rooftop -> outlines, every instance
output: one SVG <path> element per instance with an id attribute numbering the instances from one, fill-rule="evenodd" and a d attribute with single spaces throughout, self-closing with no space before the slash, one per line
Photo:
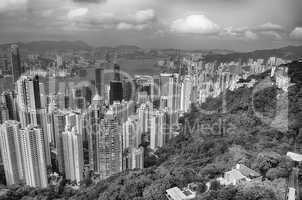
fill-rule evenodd
<path id="1" fill-rule="evenodd" d="M 169 199 L 174 200 L 191 200 L 195 198 L 196 197 L 196 193 L 187 188 L 183 191 L 177 187 L 172 187 L 174 188 L 171 188 L 167 190 L 166 189 L 167 196 Z"/>
<path id="2" fill-rule="evenodd" d="M 295 161 L 300 162 L 302 161 L 302 154 L 292 153 L 294 152 L 288 152 L 286 155 L 290 158 Z"/>
<path id="3" fill-rule="evenodd" d="M 96 92 L 95 96 L 94 96 L 92 101 L 102 101 L 102 97 L 98 94 Z"/>
<path id="4" fill-rule="evenodd" d="M 257 177 L 261 176 L 259 173 L 249 168 L 244 165 L 240 164 L 237 164 L 236 167 L 237 170 L 243 175 L 247 177 Z"/>
<path id="5" fill-rule="evenodd" d="M 232 170 L 225 173 L 229 175 L 233 178 L 231 179 L 239 180 L 244 179 L 247 177 L 243 175 L 239 170 L 235 169 Z"/>

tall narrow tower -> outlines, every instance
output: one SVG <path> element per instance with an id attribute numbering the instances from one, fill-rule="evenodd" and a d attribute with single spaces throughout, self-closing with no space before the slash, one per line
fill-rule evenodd
<path id="1" fill-rule="evenodd" d="M 6 180 L 7 185 L 17 184 L 21 182 L 24 178 L 24 172 L 22 154 L 21 148 L 20 133 L 20 123 L 16 121 L 11 120 L 7 120 L 1 127 L 0 132 L 0 145 L 3 161 Z"/>
<path id="2" fill-rule="evenodd" d="M 24 162 L 24 172 L 26 184 L 33 187 L 37 187 L 44 188 L 48 186 L 47 176 L 46 161 L 44 149 L 45 149 L 44 144 L 44 135 L 42 129 L 33 126 L 29 126 L 22 130 L 21 131 L 21 142 L 22 154 Z"/>
<path id="3" fill-rule="evenodd" d="M 20 58 L 19 49 L 18 45 L 14 44 L 10 46 L 10 54 L 11 64 L 12 70 L 13 80 L 15 83 L 24 71 L 21 66 L 21 62 Z"/>
<path id="4" fill-rule="evenodd" d="M 101 179 L 105 179 L 114 174 L 118 173 L 122 171 L 122 131 L 121 126 L 114 116 L 112 111 L 108 111 L 105 116 L 105 119 L 102 120 L 100 126 L 100 131 L 97 136 L 98 162 L 98 171 L 100 174 Z"/>
<path id="5" fill-rule="evenodd" d="M 104 97 L 104 68 L 100 67 L 99 66 L 96 70 L 95 68 L 95 84 L 97 93 L 101 96 Z"/>

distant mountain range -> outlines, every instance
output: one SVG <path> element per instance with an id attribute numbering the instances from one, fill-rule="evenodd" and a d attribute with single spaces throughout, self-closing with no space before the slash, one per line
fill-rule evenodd
<path id="1" fill-rule="evenodd" d="M 20 42 L 16 43 L 19 45 L 22 52 L 31 53 L 42 53 L 55 51 L 59 52 L 76 51 L 87 51 L 94 54 L 98 58 L 103 58 L 107 54 L 116 54 L 121 57 L 133 59 L 138 58 L 146 58 L 165 57 L 179 55 L 184 55 L 188 53 L 201 53 L 206 55 L 206 61 L 213 61 L 224 62 L 236 60 L 245 60 L 249 58 L 262 58 L 266 59 L 271 56 L 274 56 L 286 59 L 293 60 L 302 57 L 302 46 L 289 46 L 277 49 L 255 50 L 257 51 L 247 52 L 241 53 L 223 49 L 193 50 L 164 49 L 144 49 L 136 46 L 130 45 L 122 45 L 114 47 L 109 47 L 105 46 L 101 47 L 93 47 L 89 45 L 82 41 L 35 41 L 26 43 Z M 10 44 L 2 44 L 0 47 L 0 53 L 7 51 Z"/>
<path id="2" fill-rule="evenodd" d="M 20 42 L 16 43 L 19 45 L 20 49 L 24 51 L 37 52 L 56 51 L 60 51 L 79 50 L 90 50 L 92 49 L 89 45 L 84 42 L 80 41 L 35 41 L 26 43 Z M 2 44 L 0 47 L 3 51 L 4 50 L 8 48 L 10 44 Z"/>
<path id="3" fill-rule="evenodd" d="M 288 46 L 282 48 L 276 49 L 272 49 L 258 50 L 250 52 L 242 53 L 234 53 L 222 55 L 216 54 L 210 54 L 206 56 L 206 61 L 210 61 L 227 62 L 236 60 L 240 60 L 244 61 L 250 58 L 257 59 L 261 58 L 263 59 L 267 59 L 272 56 L 273 56 L 285 59 L 292 60 L 298 59 L 302 57 L 302 46 Z"/>

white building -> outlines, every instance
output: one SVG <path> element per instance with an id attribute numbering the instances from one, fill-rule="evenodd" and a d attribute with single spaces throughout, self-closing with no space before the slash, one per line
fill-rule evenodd
<path id="1" fill-rule="evenodd" d="M 132 169 L 143 169 L 144 167 L 144 149 L 143 147 L 137 148 L 135 148 L 131 147 L 133 148 L 129 148 L 124 152 L 123 161 L 123 170 Z"/>
<path id="2" fill-rule="evenodd" d="M 0 134 L 0 145 L 3 162 L 6 181 L 7 185 L 17 184 L 21 182 L 24 178 L 23 162 L 21 150 L 20 135 L 20 123 L 16 121 L 9 120 L 4 123 L 1 127 Z"/>
<path id="3" fill-rule="evenodd" d="M 132 148 L 130 147 L 138 148 L 141 143 L 142 135 L 139 128 L 139 119 L 137 115 L 131 115 L 133 116 L 129 116 L 128 120 L 124 123 L 123 124 L 123 150 L 125 150 L 127 148 Z"/>
<path id="4" fill-rule="evenodd" d="M 62 136 L 63 136 L 63 147 L 64 155 L 65 173 L 66 179 L 71 181 L 75 181 L 78 183 L 83 180 L 84 163 L 83 158 L 83 150 L 82 135 L 80 135 L 77 131 L 75 127 L 69 128 L 71 127 L 66 127 L 66 129 Z"/>
<path id="5" fill-rule="evenodd" d="M 186 76 L 183 81 L 181 87 L 180 105 L 180 110 L 183 112 L 188 112 L 190 108 L 191 100 L 191 99 L 192 83 L 190 76 Z"/>
<path id="6" fill-rule="evenodd" d="M 165 113 L 157 110 L 152 113 L 150 121 L 151 122 L 150 141 L 150 148 L 154 150 L 155 150 L 160 147 L 161 147 L 165 144 L 166 140 L 166 132 Z"/>
<path id="7" fill-rule="evenodd" d="M 224 178 L 220 179 L 219 180 L 221 184 L 226 185 L 236 185 L 240 183 L 241 182 L 254 180 L 259 178 L 260 179 L 262 178 L 260 174 L 253 170 L 241 164 L 237 164 L 235 168 L 230 171 L 226 172 L 225 171 Z"/>
<path id="8" fill-rule="evenodd" d="M 174 188 L 171 188 L 167 190 L 166 191 L 166 197 L 170 200 L 194 200 L 196 197 L 196 192 L 189 189 L 190 188 L 184 188 L 182 191 L 181 189 L 177 187 L 172 187 Z"/>
<path id="9" fill-rule="evenodd" d="M 299 162 L 301 162 L 302 160 L 302 154 L 292 153 L 294 152 L 289 152 L 286 154 L 287 156 L 288 157 L 294 161 Z"/>
<path id="10" fill-rule="evenodd" d="M 141 104 L 142 105 L 138 108 L 139 124 L 139 129 L 141 133 L 150 132 L 151 125 L 150 124 L 150 120 L 151 114 L 153 111 L 153 105 L 152 103 L 148 101 L 147 103 Z"/>
<path id="11" fill-rule="evenodd" d="M 30 126 L 29 126 L 22 130 L 21 131 L 21 145 L 23 161 L 24 171 L 26 184 L 33 187 L 39 187 L 43 188 L 48 186 L 47 176 L 46 161 L 44 149 L 45 149 L 44 142 L 44 135 L 42 129 Z"/>

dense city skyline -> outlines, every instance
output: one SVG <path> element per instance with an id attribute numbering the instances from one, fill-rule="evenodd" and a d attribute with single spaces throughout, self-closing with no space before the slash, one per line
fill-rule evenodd
<path id="1" fill-rule="evenodd" d="M 173 48 L 196 49 L 229 49 L 239 51 L 245 51 L 259 49 L 275 48 L 284 46 L 301 44 L 302 36 L 302 24 L 300 10 L 302 2 L 297 0 L 284 1 L 280 0 L 257 1 L 245 0 L 229 0 L 199 1 L 193 0 L 185 1 L 154 1 L 148 0 L 144 1 L 132 0 L 121 1 L 117 0 L 98 1 L 94 0 L 67 0 L 61 1 L 55 0 L 51 1 L 29 0 L 5 0 L 0 2 L 0 27 L 0 43 L 20 41 L 55 40 L 82 40 L 93 46 L 114 46 L 123 44 L 140 46 L 144 48 Z"/>
<path id="2" fill-rule="evenodd" d="M 302 196 L 302 38 L 302 0 L 83 0 L 0 0 L 0 199 L 21 200 L 53 199 L 94 200 L 300 200 Z"/>

